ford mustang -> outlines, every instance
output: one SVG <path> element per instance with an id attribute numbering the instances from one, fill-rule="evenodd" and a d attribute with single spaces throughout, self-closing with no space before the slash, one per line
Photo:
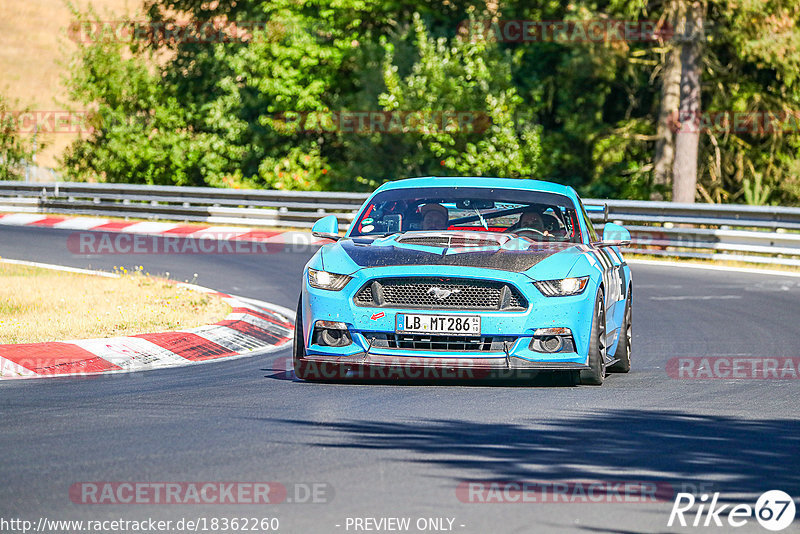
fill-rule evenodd
<path id="1" fill-rule="evenodd" d="M 527 179 L 425 177 L 385 183 L 367 199 L 342 237 L 335 214 L 318 220 L 311 229 L 315 236 L 333 240 L 319 249 L 305 267 L 296 320 L 293 356 L 296 377 L 307 380 L 376 379 L 437 379 L 529 376 L 555 372 L 573 383 L 601 385 L 609 372 L 627 372 L 631 365 L 632 299 L 631 273 L 618 248 L 629 243 L 631 234 L 618 224 L 606 223 L 599 237 L 582 202 L 573 187 Z"/>

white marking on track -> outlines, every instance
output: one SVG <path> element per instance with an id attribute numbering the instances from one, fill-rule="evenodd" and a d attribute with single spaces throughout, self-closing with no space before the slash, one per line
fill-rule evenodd
<path id="1" fill-rule="evenodd" d="M 266 310 L 268 312 L 278 312 L 283 315 L 286 322 L 292 322 L 295 315 L 295 310 L 290 309 L 273 303 L 265 302 L 265 301 L 237 295 L 231 295 L 236 299 L 242 302 L 251 304 L 256 309 Z"/>
<path id="2" fill-rule="evenodd" d="M 771 275 L 800 278 L 800 273 L 796 272 L 782 271 L 765 269 L 736 267 L 711 264 L 705 265 L 676 261 L 654 260 L 650 260 L 632 258 L 625 260 L 630 264 L 637 265 L 635 264 L 694 269 L 700 269 L 720 271 L 736 272 L 748 274 Z"/>
<path id="3" fill-rule="evenodd" d="M 194 334 L 234 352 L 245 353 L 264 348 L 265 342 L 226 326 L 208 325 L 182 331 Z"/>
<path id="4" fill-rule="evenodd" d="M 27 225 L 37 221 L 42 220 L 46 218 L 46 216 L 39 214 L 12 213 L 4 216 L 1 218 L 2 224 L 9 225 Z"/>
<path id="5" fill-rule="evenodd" d="M 73 218 L 61 222 L 54 225 L 52 228 L 65 229 L 88 230 L 111 222 L 110 220 L 90 217 L 79 217 Z"/>
<path id="6" fill-rule="evenodd" d="M 28 369 L 12 361 L 2 357 L 0 357 L 0 377 L 5 379 L 37 376 L 35 372 Z"/>
<path id="7" fill-rule="evenodd" d="M 223 240 L 230 240 L 238 236 L 251 231 L 249 228 L 234 228 L 222 226 L 212 226 L 187 235 L 186 237 Z"/>
<path id="8" fill-rule="evenodd" d="M 14 264 L 35 267 L 52 270 L 68 272 L 98 276 L 110 278 L 120 278 L 119 274 L 93 270 L 69 267 L 28 261 L 7 259 L 0 259 L 0 263 Z"/>
<path id="9" fill-rule="evenodd" d="M 269 322 L 254 315 L 246 314 L 238 314 L 234 313 L 229 315 L 226 319 L 240 320 L 257 327 L 268 332 L 273 333 L 287 337 L 291 336 L 293 329 L 288 328 L 274 323 Z"/>
<path id="10" fill-rule="evenodd" d="M 685 295 L 681 296 L 675 296 L 653 297 L 648 297 L 652 300 L 662 301 L 669 300 L 720 300 L 740 299 L 743 297 L 739 295 L 709 295 L 705 296 L 691 295 Z"/>
<path id="11" fill-rule="evenodd" d="M 186 364 L 186 359 L 145 339 L 128 337 L 119 337 L 104 339 L 76 340 L 71 342 L 103 359 L 116 365 L 126 370 L 136 370 L 160 367 L 167 367 Z"/>
<path id="12" fill-rule="evenodd" d="M 161 234 L 178 226 L 177 224 L 151 221 L 145 221 L 143 222 L 136 223 L 124 229 L 124 233 L 151 234 Z"/>
<path id="13" fill-rule="evenodd" d="M 312 234 L 304 232 L 288 231 L 290 232 L 283 232 L 266 239 L 263 241 L 270 243 L 280 243 L 288 245 L 307 246 L 324 242 L 325 240 L 313 236 Z"/>

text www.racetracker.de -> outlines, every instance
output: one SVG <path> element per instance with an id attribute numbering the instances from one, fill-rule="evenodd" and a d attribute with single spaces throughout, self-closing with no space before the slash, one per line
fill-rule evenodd
<path id="1" fill-rule="evenodd" d="M 138 520 L 123 519 L 99 520 L 64 520 L 41 517 L 34 521 L 18 518 L 0 518 L 0 532 L 19 532 L 25 534 L 29 532 L 48 533 L 71 532 L 137 532 L 141 533 L 172 532 L 274 532 L 280 528 L 280 521 L 274 517 L 208 517 L 184 518 L 173 520 L 164 520 L 149 518 Z"/>

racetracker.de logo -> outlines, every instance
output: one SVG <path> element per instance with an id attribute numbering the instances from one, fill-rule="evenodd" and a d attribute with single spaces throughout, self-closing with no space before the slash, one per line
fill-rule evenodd
<path id="1" fill-rule="evenodd" d="M 236 255 L 273 254 L 287 251 L 304 252 L 316 242 L 310 234 L 294 234 L 288 239 L 282 236 L 272 237 L 270 241 L 249 238 L 236 231 L 227 231 L 204 232 L 197 236 L 165 235 L 153 235 L 117 232 L 80 231 L 71 233 L 67 239 L 67 249 L 74 255 L 127 255 L 131 254 L 206 255 Z"/>
<path id="2" fill-rule="evenodd" d="M 669 359 L 666 366 L 667 375 L 675 379 L 770 379 L 783 380 L 800 378 L 800 357 L 732 357 L 677 357 Z"/>
<path id="3" fill-rule="evenodd" d="M 735 111 L 673 112 L 668 118 L 668 123 L 673 132 L 690 133 L 723 134 L 732 133 L 742 135 L 763 136 L 781 134 L 795 134 L 800 133 L 800 111 L 790 110 L 768 111 Z"/>
<path id="4" fill-rule="evenodd" d="M 203 505 L 218 504 L 260 505 L 285 503 L 304 504 L 323 504 L 332 501 L 334 493 L 332 486 L 323 482 L 286 484 L 279 482 L 210 481 L 200 482 L 147 482 L 125 481 L 74 482 L 69 489 L 69 497 L 73 503 L 87 505 L 108 504 L 155 505 L 199 504 Z"/>
<path id="5" fill-rule="evenodd" d="M 513 481 L 499 482 L 495 481 L 464 481 L 457 486 L 456 495 L 459 501 L 466 503 L 503 503 L 526 504 L 563 503 L 650 503 L 671 501 L 675 492 L 671 484 L 663 482 L 637 481 Z"/>
<path id="6" fill-rule="evenodd" d="M 268 21 L 237 21 L 215 20 L 167 21 L 132 20 L 81 20 L 72 22 L 67 29 L 68 38 L 77 43 L 119 42 L 124 43 L 137 42 L 178 44 L 191 43 L 243 43 L 260 40 L 276 40 L 285 36 L 291 29 L 280 23 Z"/>
<path id="7" fill-rule="evenodd" d="M 459 358 L 459 362 L 442 362 L 432 358 L 397 357 L 385 358 L 371 364 L 362 364 L 361 359 L 337 362 L 304 360 L 297 363 L 300 373 L 307 378 L 321 380 L 391 381 L 423 381 L 432 380 L 455 381 L 479 381 L 489 379 L 499 380 L 508 379 L 532 379 L 540 375 L 542 371 L 535 369 L 499 367 L 487 367 L 484 360 L 479 359 Z M 289 373 L 296 372 L 292 357 L 276 358 L 272 366 L 274 370 Z"/>
<path id="8" fill-rule="evenodd" d="M 457 35 L 475 41 L 480 39 L 492 42 L 528 43 L 537 42 L 576 43 L 633 42 L 654 42 L 671 40 L 676 32 L 668 25 L 649 20 L 637 21 L 629 21 L 609 19 L 579 21 L 569 20 L 501 20 L 495 21 L 485 20 L 463 21 L 458 26 Z"/>
<path id="9" fill-rule="evenodd" d="M 21 134 L 63 134 L 92 133 L 94 129 L 91 124 L 93 115 L 86 111 L 46 110 L 19 110 L 17 111 L 6 111 L 0 112 L 0 127 Z"/>
<path id="10" fill-rule="evenodd" d="M 389 111 L 367 110 L 369 111 L 319 111 L 309 112 L 287 111 L 272 116 L 272 125 L 276 130 L 287 133 L 347 133 L 364 135 L 373 134 L 407 134 L 411 133 L 424 134 L 442 133 L 463 134 L 477 134 L 485 132 L 492 124 L 491 118 L 486 112 L 453 110 L 443 111 L 407 111 L 403 110 Z"/>

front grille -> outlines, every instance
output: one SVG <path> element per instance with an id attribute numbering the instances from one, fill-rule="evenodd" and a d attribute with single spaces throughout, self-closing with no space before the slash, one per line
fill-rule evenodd
<path id="1" fill-rule="evenodd" d="M 437 335 L 380 333 L 367 333 L 362 333 L 368 341 L 372 343 L 372 347 L 388 349 L 457 351 L 462 352 L 466 351 L 479 352 L 504 352 L 504 343 L 506 349 L 510 350 L 518 338 L 510 336 L 459 336 Z"/>
<path id="2" fill-rule="evenodd" d="M 382 307 L 396 307 L 408 309 L 439 309 L 497 311 L 522 311 L 528 308 L 528 302 L 516 287 L 503 282 L 471 279 L 447 278 L 386 278 L 371 281 L 362 287 L 353 298 L 357 306 Z"/>

